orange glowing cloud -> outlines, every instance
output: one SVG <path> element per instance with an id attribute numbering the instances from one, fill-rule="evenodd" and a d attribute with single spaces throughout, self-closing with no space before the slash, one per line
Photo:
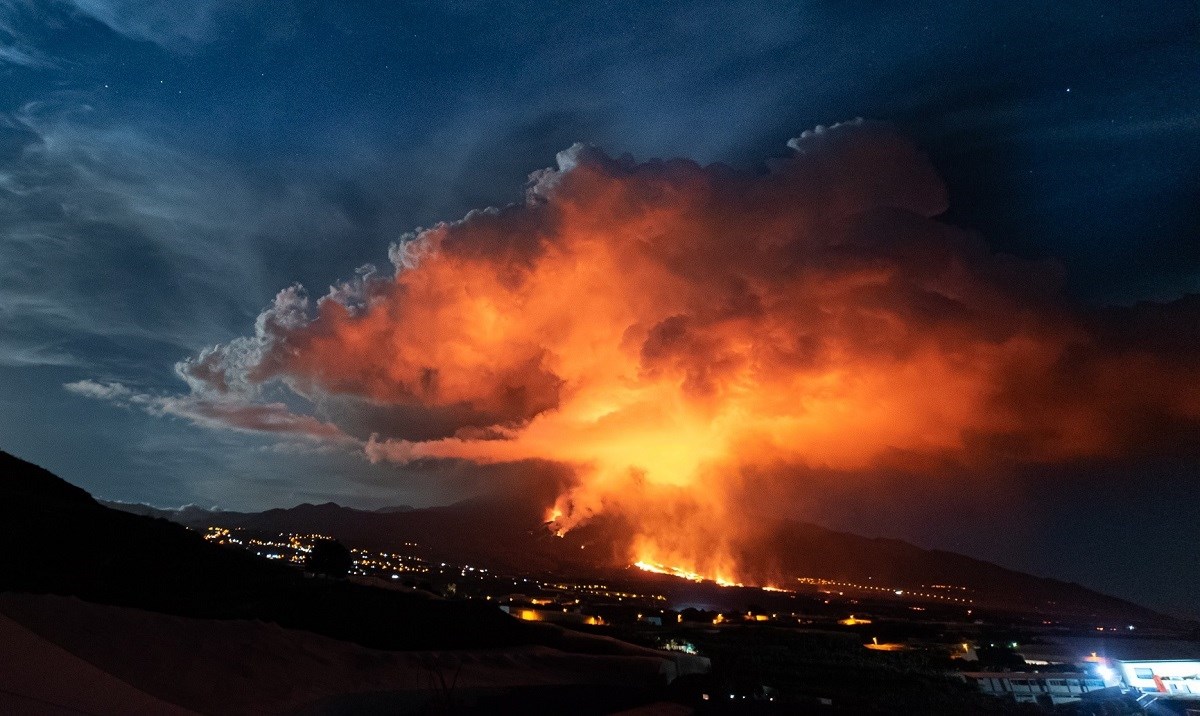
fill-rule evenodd
<path id="1" fill-rule="evenodd" d="M 556 530 L 570 530 L 598 513 L 619 513 L 634 525 L 629 557 L 660 569 L 736 580 L 729 547 L 745 527 L 735 494 L 753 488 L 753 468 L 786 465 L 853 471 L 889 464 L 950 460 L 965 465 L 1011 460 L 1059 460 L 1119 453 L 1140 441 L 1139 426 L 1200 418 L 1200 373 L 1193 353 L 1165 355 L 1133 345 L 1115 348 L 1057 296 L 1054 267 L 991 254 L 975 235 L 935 220 L 947 206 L 946 190 L 926 159 L 910 143 L 885 127 L 855 122 L 807 132 L 790 143 L 793 153 L 758 174 L 679 160 L 636 163 L 577 146 L 559 155 L 559 168 L 534 175 L 527 202 L 420 231 L 393 247 L 394 276 L 365 275 L 335 289 L 312 309 L 298 289 L 287 289 L 261 318 L 255 336 L 206 351 L 179 367 L 196 391 L 245 391 L 278 379 L 304 397 L 347 396 L 377 405 L 446 412 L 460 416 L 455 428 L 434 439 L 407 438 L 403 421 L 387 426 L 364 447 L 371 460 L 462 459 L 486 464 L 538 458 L 573 465 L 579 481 L 551 508 Z"/>

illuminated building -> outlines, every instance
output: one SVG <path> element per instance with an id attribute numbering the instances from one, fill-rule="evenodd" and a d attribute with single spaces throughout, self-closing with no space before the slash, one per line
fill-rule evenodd
<path id="1" fill-rule="evenodd" d="M 1200 660 L 1164 660 L 1160 661 L 1138 660 L 1115 661 L 1115 675 L 1128 687 L 1147 693 L 1151 692 L 1176 695 L 1194 695 L 1198 701 L 1196 708 L 1200 709 Z"/>
<path id="2" fill-rule="evenodd" d="M 984 693 L 1022 703 L 1032 703 L 1048 706 L 1079 701 L 1084 693 L 1104 689 L 1106 685 L 1102 679 L 1090 674 L 1081 673 L 1023 672 L 968 672 L 958 675 L 967 682 L 974 685 Z"/>

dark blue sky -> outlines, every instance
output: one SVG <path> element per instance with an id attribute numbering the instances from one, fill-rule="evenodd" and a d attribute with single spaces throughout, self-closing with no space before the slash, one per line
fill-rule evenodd
<path id="1" fill-rule="evenodd" d="M 436 474 L 368 464 L 353 454 L 315 451 L 257 436 L 197 427 L 163 409 L 117 408 L 62 389 L 78 380 L 113 381 L 156 395 L 181 391 L 172 364 L 202 348 L 245 334 L 278 290 L 296 281 L 319 290 L 368 262 L 385 263 L 388 243 L 414 228 L 521 198 L 528 173 L 553 164 L 555 153 L 578 141 L 640 158 L 677 156 L 756 168 L 804 129 L 861 116 L 896 124 L 929 154 L 951 188 L 950 221 L 979 230 L 995 250 L 1060 262 L 1069 294 L 1086 305 L 1172 299 L 1200 291 L 1200 14 L 1195 2 L 1125 3 L 957 3 L 795 2 L 689 3 L 671 12 L 646 3 L 358 3 L 111 0 L 0 0 L 0 447 L 47 466 L 102 497 L 166 505 L 193 502 L 253 509 L 328 499 L 364 505 L 443 502 L 474 488 L 480 478 L 461 467 L 435 468 Z M 1178 591 L 1148 591 L 1131 562 L 1167 567 L 1180 559 L 1148 557 L 1159 543 L 1186 549 L 1199 534 L 1189 512 L 1123 502 L 1162 490 L 1195 490 L 1193 461 L 1128 465 L 1052 479 L 1021 475 L 1002 499 L 1014 508 L 972 528 L 930 527 L 916 504 L 874 515 L 880 531 L 1181 609 L 1200 578 L 1195 549 L 1181 560 L 1190 576 Z M 1084 538 L 1120 520 L 1155 524 L 1149 534 L 1120 529 L 1093 553 Z M 834 528 L 861 525 L 862 514 L 832 504 L 820 516 Z M 1096 553 L 1126 564 L 1108 574 L 1080 556 Z M 1019 554 L 1005 545 L 1012 531 L 1023 534 Z M 1073 512 L 1055 507 L 1060 498 L 1082 507 Z"/>

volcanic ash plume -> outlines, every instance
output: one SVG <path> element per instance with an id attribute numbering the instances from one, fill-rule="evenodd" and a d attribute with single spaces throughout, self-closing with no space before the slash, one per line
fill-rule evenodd
<path id="1" fill-rule="evenodd" d="M 337 286 L 312 309 L 298 288 L 286 289 L 259 321 L 257 335 L 209 350 L 179 366 L 196 391 L 247 392 L 276 380 L 315 402 L 349 398 L 407 416 L 377 428 L 364 448 L 372 460 L 462 459 L 486 464 L 539 458 L 571 465 L 578 478 L 550 510 L 554 530 L 567 531 L 599 513 L 617 513 L 634 525 L 629 560 L 732 580 L 739 577 L 730 547 L 746 535 L 752 521 L 737 508 L 763 474 L 786 474 L 789 467 L 858 472 L 882 466 L 983 465 L 1003 461 L 1049 461 L 1120 452 L 1139 442 L 1139 416 L 1192 421 L 1200 414 L 1196 361 L 1129 347 L 1109 349 L 1057 295 L 1054 267 L 990 254 L 976 236 L 933 219 L 947 208 L 946 190 L 923 155 L 893 131 L 861 121 L 807 132 L 789 143 L 792 153 L 758 174 L 678 160 L 637 163 L 578 145 L 558 155 L 559 168 L 534 175 L 525 203 L 422 230 L 392 247 L 393 277 L 364 271 L 357 280 Z"/>

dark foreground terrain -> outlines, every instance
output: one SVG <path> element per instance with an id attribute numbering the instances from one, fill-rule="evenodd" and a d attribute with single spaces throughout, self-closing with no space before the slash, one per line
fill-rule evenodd
<path id="1" fill-rule="evenodd" d="M 47 471 L 0 452 L 0 663 L 0 712 L 45 714 L 470 713 L 667 713 L 964 714 L 1045 713 L 985 698 L 946 673 L 949 661 L 920 653 L 878 654 L 848 636 L 767 625 L 681 626 L 680 636 L 692 640 L 700 655 L 657 650 L 655 641 L 609 627 L 571 629 L 513 619 L 485 600 L 443 599 L 420 591 L 382 588 L 308 575 L 299 569 L 205 541 L 199 533 L 167 520 L 110 509 Z"/>

